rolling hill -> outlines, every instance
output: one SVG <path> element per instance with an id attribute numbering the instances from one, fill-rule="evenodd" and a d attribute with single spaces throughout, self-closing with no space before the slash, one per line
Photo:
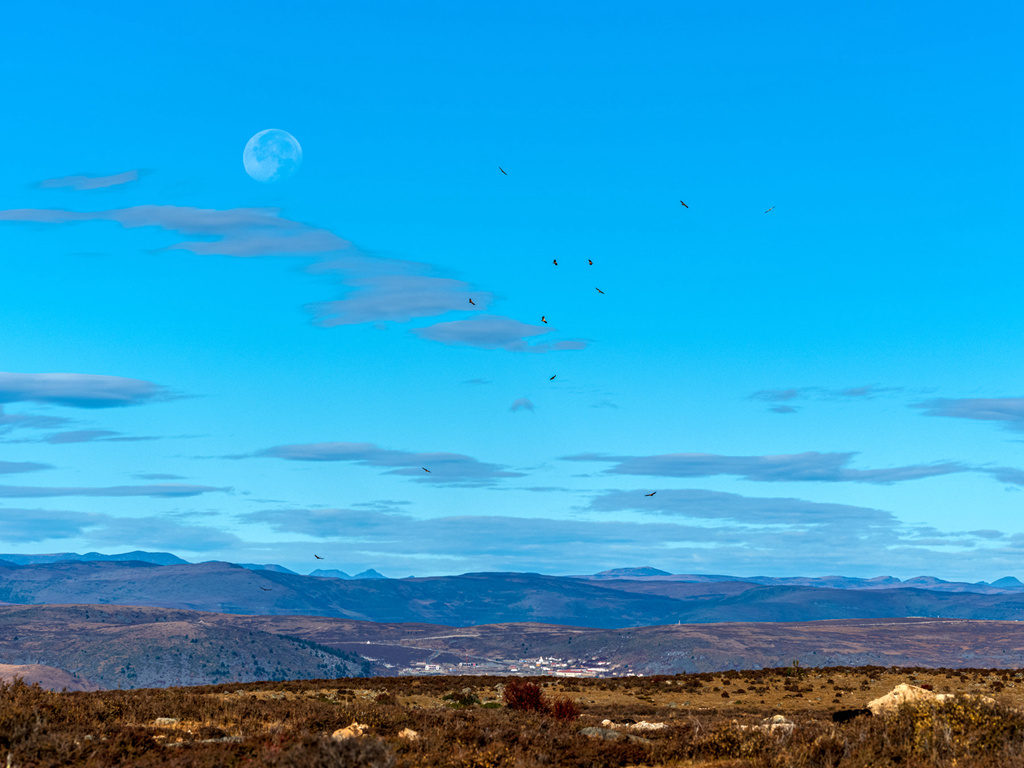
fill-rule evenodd
<path id="1" fill-rule="evenodd" d="M 125 606 L 0 606 L 0 665 L 19 665 L 22 672 L 43 675 L 52 685 L 112 688 L 132 688 L 293 679 L 314 679 L 373 674 L 392 675 L 417 662 L 491 662 L 490 671 L 509 671 L 509 660 L 535 659 L 539 656 L 581 660 L 599 659 L 616 673 L 665 674 L 790 666 L 795 659 L 804 667 L 872 665 L 893 666 L 1018 668 L 1024 664 L 1024 632 L 1018 622 L 915 619 L 825 621 L 804 623 L 738 623 L 675 625 L 620 629 L 592 629 L 533 623 L 507 623 L 460 628 L 424 623 L 389 624 L 310 616 L 250 616 Z"/>
<path id="2" fill-rule="evenodd" d="M 767 586 L 750 581 L 733 580 L 689 582 L 661 577 L 595 580 L 524 573 L 473 573 L 456 576 L 398 579 L 372 578 L 353 580 L 299 575 L 282 570 L 256 570 L 225 562 L 159 565 L 141 561 L 74 561 L 0 566 L 0 604 L 95 604 L 145 606 L 238 614 L 325 616 L 386 623 L 417 622 L 458 626 L 529 622 L 600 628 L 615 628 L 686 623 L 750 622 L 801 622 L 834 619 L 920 617 L 1004 620 L 1024 620 L 1024 590 L 953 591 L 901 585 L 897 588 L 851 589 L 801 585 Z"/>

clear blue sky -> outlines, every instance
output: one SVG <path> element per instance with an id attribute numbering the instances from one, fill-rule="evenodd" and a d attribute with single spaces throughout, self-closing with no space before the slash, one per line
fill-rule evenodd
<path id="1" fill-rule="evenodd" d="M 39 3 L 8 9 L 0 43 L 4 102 L 0 139 L 9 152 L 0 179 L 0 541 L 5 552 L 168 550 L 190 559 L 280 563 L 296 570 L 376 568 L 390 577 L 502 569 L 574 574 L 644 564 L 679 573 L 935 576 L 974 580 L 1022 575 L 1024 458 L 1022 251 L 1020 4 L 758 3 L 256 3 Z M 241 153 L 250 136 L 270 127 L 289 131 L 303 147 L 302 163 L 288 179 L 264 184 L 246 175 Z"/>

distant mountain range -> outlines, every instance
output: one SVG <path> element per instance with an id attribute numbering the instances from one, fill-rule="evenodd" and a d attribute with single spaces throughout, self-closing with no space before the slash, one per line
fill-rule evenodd
<path id="1" fill-rule="evenodd" d="M 252 615 L 295 615 L 337 617 L 376 622 L 425 622 L 456 627 L 512 622 L 535 622 L 606 629 L 686 623 L 748 622 L 801 622 L 834 619 L 921 617 L 1024 620 L 1024 585 L 1010 577 L 991 584 L 966 584 L 925 577 L 907 580 L 830 577 L 792 579 L 650 574 L 648 569 L 627 569 L 577 578 L 523 573 L 480 573 L 424 578 L 388 579 L 371 570 L 349 580 L 332 572 L 303 576 L 284 568 L 215 562 L 158 564 L 134 558 L 138 554 L 166 559 L 175 557 L 162 552 L 106 556 L 92 554 L 54 561 L 55 556 L 13 556 L 24 559 L 43 557 L 47 561 L 19 564 L 2 554 L 0 566 L 0 602 L 11 604 L 93 604 L 147 606 Z"/>
<path id="2" fill-rule="evenodd" d="M 1011 576 L 1004 577 L 990 583 L 983 581 L 971 583 L 947 581 L 929 576 L 920 576 L 904 580 L 890 576 L 863 578 L 836 576 L 812 577 L 770 577 L 766 576 L 744 577 L 725 575 L 673 574 L 647 567 L 610 570 L 591 575 L 576 576 L 576 578 L 596 580 L 621 579 L 635 579 L 697 583 L 743 582 L 768 586 L 799 586 L 826 587 L 838 589 L 873 589 L 916 588 L 933 589 L 946 591 L 992 593 L 1003 591 L 1024 590 L 1024 583 Z"/>
<path id="3" fill-rule="evenodd" d="M 92 552 L 84 554 L 72 553 L 32 554 L 0 554 L 0 561 L 22 565 L 52 563 L 68 561 L 130 561 L 145 562 L 161 565 L 188 564 L 190 562 L 169 553 L 159 552 L 134 551 L 120 554 L 108 555 Z"/>
<path id="4" fill-rule="evenodd" d="M 867 578 L 835 576 L 813 577 L 773 577 L 763 576 L 745 577 L 709 574 L 673 574 L 650 566 L 612 569 L 593 574 L 565 577 L 598 581 L 618 580 L 667 581 L 687 583 L 717 583 L 734 582 L 773 586 L 793 586 L 826 587 L 837 589 L 876 589 L 915 588 L 959 592 L 973 592 L 993 594 L 1024 589 L 1024 583 L 1011 575 L 992 582 L 952 582 L 929 576 L 920 576 L 904 580 L 890 576 Z M 100 562 L 141 562 L 159 565 L 184 565 L 193 563 L 170 553 L 162 552 L 133 551 L 127 553 L 108 555 L 98 553 L 0 554 L 0 565 L 9 564 L 21 565 L 46 564 L 69 561 Z M 374 569 L 367 569 L 353 576 L 339 569 L 317 569 L 310 572 L 309 576 L 351 580 L 388 578 Z M 278 564 L 234 563 L 243 568 L 255 571 L 270 571 L 294 575 L 301 574 Z"/>
<path id="5" fill-rule="evenodd" d="M 48 564 L 60 562 L 141 562 L 159 565 L 182 565 L 191 563 L 170 553 L 158 552 L 135 551 L 126 553 L 109 555 L 92 552 L 84 554 L 74 553 L 30 554 L 0 554 L 0 565 L 10 564 L 19 565 Z M 344 579 L 382 579 L 387 578 L 372 568 L 352 576 L 340 570 L 328 570 L 316 569 L 308 575 Z M 297 575 L 298 573 L 278 564 L 237 563 L 240 567 L 250 570 L 265 570 Z"/>

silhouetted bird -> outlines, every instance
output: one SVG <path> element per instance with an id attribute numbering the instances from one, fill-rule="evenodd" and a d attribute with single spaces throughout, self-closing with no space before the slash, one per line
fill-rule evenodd
<path id="1" fill-rule="evenodd" d="M 428 469 L 424 467 L 422 467 L 420 468 L 424 470 L 423 471 L 427 473 L 431 473 L 432 472 Z"/>
<path id="2" fill-rule="evenodd" d="M 546 316 L 542 316 L 541 321 L 543 323 L 547 324 Z"/>
<path id="3" fill-rule="evenodd" d="M 556 378 L 557 374 L 553 375 L 549 378 L 549 381 L 554 380 Z"/>
<path id="4" fill-rule="evenodd" d="M 604 293 L 601 289 L 597 288 L 595 288 L 596 291 L 601 294 L 604 295 Z"/>
<path id="5" fill-rule="evenodd" d="M 471 305 L 475 306 L 475 302 L 471 299 L 473 298 L 469 298 L 469 300 L 468 300 Z"/>
<path id="6" fill-rule="evenodd" d="M 558 266 L 558 264 L 557 259 L 553 259 L 553 265 Z"/>
<path id="7" fill-rule="evenodd" d="M 500 171 L 505 175 L 507 176 L 507 174 L 499 165 L 499 171 Z"/>
<path id="8" fill-rule="evenodd" d="M 271 591 L 271 589 L 269 588 L 265 588 L 261 586 L 260 589 L 264 591 Z"/>
<path id="9" fill-rule="evenodd" d="M 314 557 L 319 560 L 325 559 L 318 555 L 314 554 Z"/>
<path id="10" fill-rule="evenodd" d="M 645 496 L 650 497 L 654 496 L 657 492 L 655 492 L 657 491 L 646 494 L 645 495 Z"/>
<path id="11" fill-rule="evenodd" d="M 688 209 L 689 207 L 686 203 L 680 200 L 680 202 L 683 207 Z"/>
<path id="12" fill-rule="evenodd" d="M 593 265 L 593 261 L 590 259 L 588 259 L 588 264 L 592 266 Z"/>
<path id="13" fill-rule="evenodd" d="M 774 204 L 771 208 L 767 209 L 764 213 L 768 213 L 772 211 L 776 207 Z"/>

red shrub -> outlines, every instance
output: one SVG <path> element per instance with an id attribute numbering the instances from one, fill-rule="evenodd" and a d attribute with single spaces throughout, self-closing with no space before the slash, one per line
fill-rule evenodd
<path id="1" fill-rule="evenodd" d="M 518 711 L 535 711 L 545 713 L 549 711 L 549 705 L 540 687 L 536 684 L 512 678 L 505 683 L 503 694 L 504 703 L 510 709 Z"/>
<path id="2" fill-rule="evenodd" d="M 551 716 L 558 720 L 565 721 L 574 721 L 581 715 L 581 709 L 577 701 L 568 697 L 558 697 L 550 704 L 550 712 Z"/>

